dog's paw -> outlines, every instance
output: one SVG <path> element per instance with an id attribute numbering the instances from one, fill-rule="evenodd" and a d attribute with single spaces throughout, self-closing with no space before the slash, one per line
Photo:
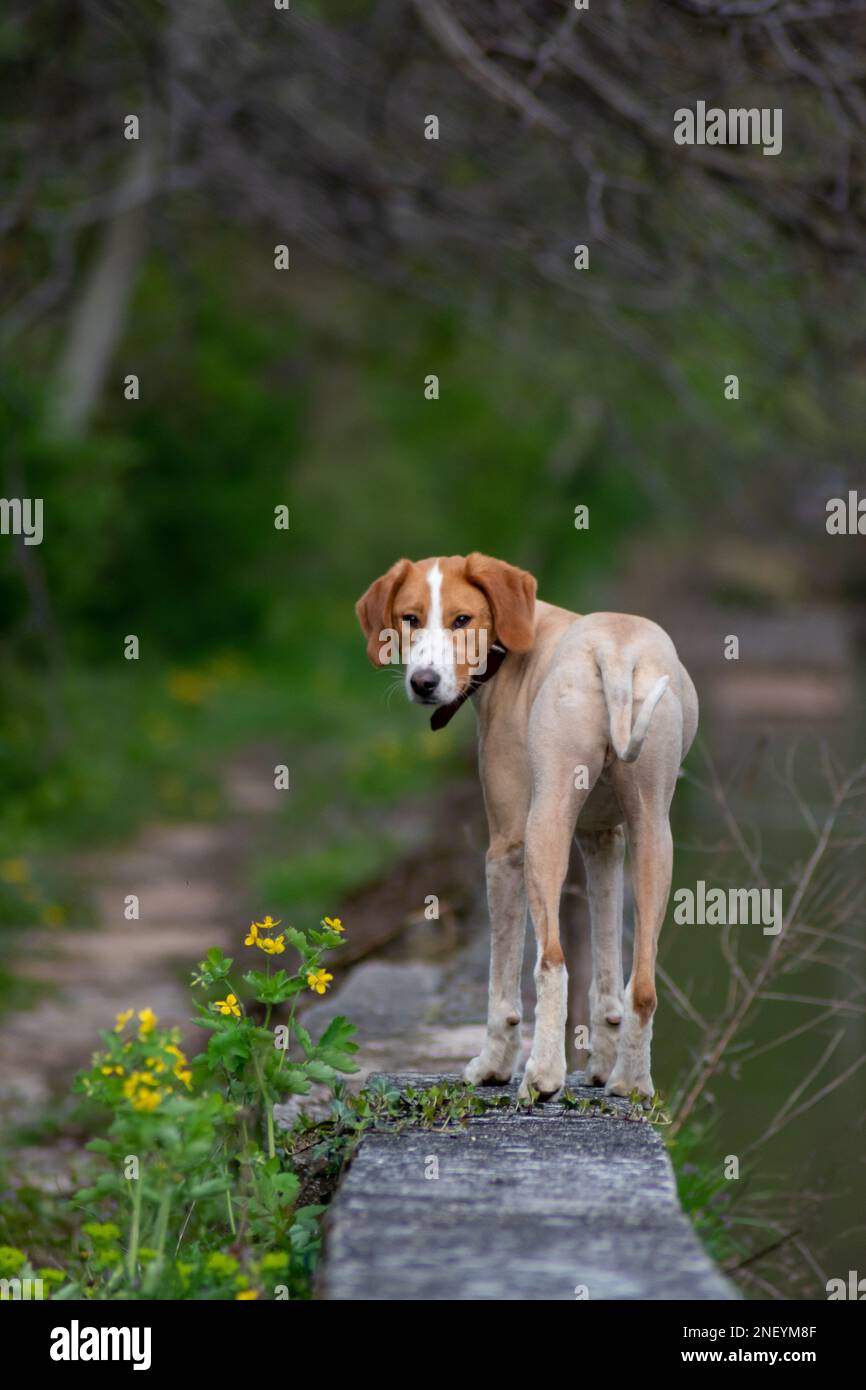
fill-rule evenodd
<path id="1" fill-rule="evenodd" d="M 608 1095 L 629 1098 L 636 1094 L 641 1104 L 648 1109 L 651 1105 L 655 1090 L 651 1077 L 648 1073 L 632 1075 L 616 1069 L 608 1081 L 605 1090 Z"/>
<path id="2" fill-rule="evenodd" d="M 522 1101 L 530 1101 L 532 1089 L 537 1092 L 540 1099 L 546 1100 L 555 1097 L 563 1087 L 565 1080 L 565 1066 L 564 1059 L 541 1064 L 536 1062 L 532 1056 L 527 1062 L 517 1097 Z"/>
<path id="3" fill-rule="evenodd" d="M 465 1068 L 463 1074 L 465 1082 L 471 1085 L 484 1085 L 507 1084 L 511 1081 L 516 1067 L 516 1058 L 511 1062 L 503 1058 L 493 1059 L 483 1051 L 479 1056 L 472 1059 Z"/>
<path id="4" fill-rule="evenodd" d="M 618 1051 L 620 1031 L 618 1027 L 604 1023 L 593 1027 L 589 1050 L 590 1054 L 586 1070 L 589 1084 L 593 1086 L 604 1086 L 615 1069 Z"/>

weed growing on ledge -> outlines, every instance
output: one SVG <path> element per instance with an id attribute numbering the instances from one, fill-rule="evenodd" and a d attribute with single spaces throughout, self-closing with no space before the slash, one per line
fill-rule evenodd
<path id="1" fill-rule="evenodd" d="M 151 1008 L 123 1011 L 73 1086 L 108 1117 L 107 1131 L 86 1145 L 100 1160 L 101 1173 L 72 1199 L 73 1209 L 85 1218 L 73 1239 L 73 1252 L 42 1293 L 57 1299 L 238 1299 L 306 1297 L 319 1242 L 320 1204 L 302 1204 L 300 1178 L 284 1145 L 276 1142 L 273 1102 L 285 1094 L 306 1095 L 314 1082 L 333 1088 L 341 1075 L 356 1071 L 354 1029 L 343 1017 L 334 1018 L 316 1042 L 294 1016 L 298 999 L 305 989 L 324 994 L 332 978 L 323 961 L 342 942 L 342 923 L 326 917 L 318 929 L 303 932 L 266 918 L 250 927 L 243 945 L 265 955 L 265 969 L 248 969 L 239 982 L 233 975 L 234 961 L 213 948 L 195 971 L 191 985 L 199 995 L 194 1022 L 211 1033 L 205 1050 L 190 1062 L 180 1045 L 180 1030 L 162 1028 Z M 33 1273 L 25 1253 L 12 1248 L 7 1256 L 22 1279 Z M 271 958 L 284 956 L 289 946 L 298 954 L 295 971 L 272 968 Z M 288 1005 L 286 1021 L 271 1026 L 273 1010 Z"/>

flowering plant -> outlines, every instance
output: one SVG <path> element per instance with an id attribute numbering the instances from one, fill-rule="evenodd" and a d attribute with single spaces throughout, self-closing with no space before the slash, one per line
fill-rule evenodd
<path id="1" fill-rule="evenodd" d="M 250 925 L 243 946 L 265 955 L 264 970 L 249 969 L 235 982 L 232 959 L 214 947 L 193 973 L 192 987 L 201 994 L 193 1021 L 210 1033 L 205 1051 L 190 1061 L 181 1045 L 181 1029 L 163 1028 L 151 1008 L 123 1010 L 112 1029 L 100 1033 L 101 1046 L 75 1083 L 77 1090 L 110 1112 L 108 1132 L 86 1146 L 100 1157 L 103 1171 L 74 1199 L 87 1218 L 80 1228 L 78 1255 L 80 1267 L 54 1298 L 287 1298 L 305 1295 L 319 1242 L 318 1227 L 322 1206 L 302 1203 L 302 1182 L 274 1125 L 274 1103 L 287 1094 L 305 1095 L 314 1083 L 335 1087 L 341 1075 L 356 1071 L 354 1029 L 343 1017 L 334 1018 L 316 1042 L 294 1015 L 303 991 L 324 994 L 333 977 L 322 962 L 345 939 L 340 919 L 324 918 L 317 929 L 303 932 L 267 917 Z M 297 953 L 296 969 L 272 968 L 272 957 L 284 957 L 289 947 Z"/>

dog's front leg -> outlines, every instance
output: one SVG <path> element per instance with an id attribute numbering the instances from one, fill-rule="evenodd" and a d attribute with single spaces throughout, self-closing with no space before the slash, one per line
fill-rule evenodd
<path id="1" fill-rule="evenodd" d="M 515 1072 L 520 1054 L 521 993 L 520 986 L 527 908 L 524 872 L 523 843 L 508 845 L 493 843 L 488 851 L 486 866 L 487 892 L 491 931 L 487 1034 L 480 1054 L 469 1062 L 464 1073 L 465 1080 L 472 1084 L 507 1083 Z"/>

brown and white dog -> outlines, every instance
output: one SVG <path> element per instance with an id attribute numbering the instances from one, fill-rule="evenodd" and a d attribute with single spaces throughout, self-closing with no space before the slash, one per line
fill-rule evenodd
<path id="1" fill-rule="evenodd" d="M 535 1033 L 520 1092 L 555 1095 L 565 1082 L 566 970 L 559 937 L 559 902 L 575 831 L 586 868 L 592 939 L 589 1080 L 613 1094 L 653 1097 L 650 1045 L 656 1001 L 655 970 L 657 940 L 667 907 L 673 865 L 669 812 L 680 765 L 697 731 L 698 703 L 694 686 L 666 632 L 648 619 L 609 612 L 582 616 L 536 599 L 536 581 L 530 573 L 477 553 L 412 562 L 403 558 L 372 584 L 355 606 L 373 664 L 384 665 L 395 648 L 390 633 L 403 639 L 407 696 L 416 703 L 437 707 L 432 723 L 439 728 L 469 695 L 475 696 L 479 727 L 480 770 L 490 832 L 486 869 L 491 941 L 487 1034 L 481 1053 L 466 1066 L 465 1080 L 477 1084 L 508 1082 L 520 1058 L 521 971 L 527 902 L 537 937 Z M 635 906 L 635 933 L 631 977 L 624 989 L 622 957 L 623 867 L 626 833 L 629 841 Z M 472 648 L 489 651 L 486 672 L 472 666 Z"/>

